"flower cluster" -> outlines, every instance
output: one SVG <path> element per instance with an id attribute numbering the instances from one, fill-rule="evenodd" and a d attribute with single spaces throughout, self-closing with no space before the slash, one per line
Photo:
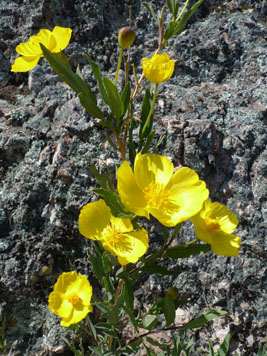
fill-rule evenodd
<path id="1" fill-rule="evenodd" d="M 63 28 L 56 25 L 52 32 L 48 29 L 44 29 L 40 30 L 38 34 L 30 37 L 29 41 L 24 43 L 20 43 L 16 48 L 16 50 L 21 56 L 17 58 L 12 66 L 11 71 L 16 72 L 24 72 L 28 71 L 32 69 L 37 65 L 39 60 L 43 55 L 43 53 L 39 44 L 42 43 L 50 52 L 54 53 L 58 53 L 65 49 L 69 42 L 71 37 L 72 30 L 69 28 Z"/>
<path id="2" fill-rule="evenodd" d="M 161 44 L 153 56 L 142 60 L 143 74 L 136 87 L 135 94 L 131 95 L 129 81 L 121 95 L 116 86 L 124 50 L 131 46 L 135 39 L 135 32 L 129 27 L 122 28 L 119 32 L 118 40 L 121 50 L 114 84 L 107 78 L 101 79 L 99 67 L 88 57 L 93 70 L 96 75 L 102 97 L 109 107 L 112 114 L 118 109 L 114 127 L 111 122 L 106 120 L 104 114 L 97 105 L 97 99 L 83 78 L 71 71 L 71 67 L 61 63 L 60 56 L 55 55 L 67 47 L 71 37 L 72 29 L 56 26 L 52 31 L 45 29 L 41 30 L 37 35 L 30 37 L 29 41 L 18 45 L 15 50 L 22 56 L 17 58 L 12 66 L 11 71 L 16 72 L 26 72 L 35 67 L 42 56 L 53 58 L 56 63 L 56 68 L 49 62 L 56 73 L 61 73 L 60 68 L 63 72 L 62 78 L 76 91 L 83 105 L 88 112 L 101 119 L 104 127 L 109 127 L 115 136 L 123 162 L 117 171 L 117 188 L 119 199 L 130 216 L 149 218 L 153 215 L 164 227 L 175 227 L 189 218 L 194 225 L 196 237 L 210 245 L 213 252 L 218 255 L 231 256 L 238 256 L 241 239 L 233 233 L 238 224 L 238 218 L 225 206 L 217 202 L 213 203 L 208 199 L 209 192 L 204 181 L 200 180 L 196 172 L 188 167 L 182 167 L 175 171 L 173 164 L 166 156 L 140 152 L 147 152 L 147 147 L 142 147 L 145 138 L 149 141 L 152 136 L 146 136 L 149 131 L 149 125 L 153 118 L 153 111 L 159 83 L 169 80 L 174 72 L 175 61 L 170 59 L 167 53 L 158 54 Z M 147 252 L 149 245 L 148 232 L 129 219 L 113 215 L 105 200 L 101 199 L 83 206 L 80 212 L 79 219 L 79 230 L 82 235 L 89 239 L 98 241 L 106 251 L 116 256 L 120 264 L 124 266 L 130 263 L 136 263 Z M 74 272 L 68 272 L 60 275 L 49 298 L 49 308 L 53 313 L 62 318 L 61 325 L 67 327 L 80 321 L 85 318 L 87 314 L 93 310 L 91 305 L 92 287 L 85 276 Z M 125 159 L 129 117 L 124 118 L 125 113 L 130 111 L 130 104 L 138 91 L 139 85 L 143 77 L 155 85 L 153 100 L 150 105 L 147 93 L 143 103 L 142 114 L 146 112 L 143 125 L 140 129 L 140 138 L 139 153 L 133 155 L 134 159 L 133 169 Z M 167 293 L 172 301 L 178 297 L 178 291 L 172 287 Z M 121 143 L 122 130 L 125 126 L 125 145 Z M 174 2 L 168 4 L 175 13 Z M 128 74 L 129 63 L 125 62 L 125 67 Z M 115 303 L 119 293 L 119 288 L 116 293 Z M 144 267 L 148 260 L 143 260 Z M 163 246 L 168 248 L 169 243 Z"/>
<path id="3" fill-rule="evenodd" d="M 219 203 L 212 203 L 208 200 L 209 192 L 204 181 L 200 180 L 196 172 L 189 168 L 183 167 L 174 172 L 174 167 L 171 161 L 165 156 L 154 154 L 144 154 L 138 153 L 135 158 L 133 171 L 128 162 L 124 161 L 117 171 L 117 179 L 118 191 L 121 201 L 128 210 L 136 215 L 148 218 L 152 215 L 163 225 L 167 227 L 173 227 L 182 222 L 189 219 L 193 222 L 197 238 L 211 245 L 211 249 L 215 254 L 229 256 L 237 256 L 241 240 L 238 236 L 232 234 L 238 223 L 237 217 L 226 207 Z M 79 230 L 82 235 L 92 240 L 98 240 L 106 250 L 117 256 L 121 265 L 135 262 L 146 253 L 148 246 L 148 235 L 145 229 L 134 231 L 130 219 L 115 218 L 111 213 L 109 208 L 103 200 L 88 204 L 82 208 L 79 218 Z"/>

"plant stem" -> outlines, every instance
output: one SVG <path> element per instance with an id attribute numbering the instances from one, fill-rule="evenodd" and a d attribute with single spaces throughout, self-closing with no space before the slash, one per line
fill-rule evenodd
<path id="1" fill-rule="evenodd" d="M 119 295 L 121 291 L 122 287 L 124 283 L 124 279 L 121 278 L 118 283 L 118 285 L 115 292 L 114 297 L 114 301 L 113 305 L 115 306 L 117 303 Z M 108 341 L 108 350 L 111 350 L 112 349 L 112 345 L 113 337 L 111 336 L 109 336 Z M 123 267 L 123 271 L 125 271 L 126 267 L 124 265 Z"/>
<path id="2" fill-rule="evenodd" d="M 155 88 L 155 90 L 152 103 L 150 109 L 148 116 L 142 130 L 141 137 L 143 137 L 147 126 L 151 117 L 151 116 L 153 112 L 155 102 L 157 94 L 158 88 L 158 83 L 156 83 Z"/>
<path id="3" fill-rule="evenodd" d="M 117 81 L 119 73 L 120 67 L 121 67 L 121 63 L 123 55 L 123 49 L 121 49 L 118 62 L 116 73 L 115 80 L 115 85 L 117 85 Z"/>
<path id="4" fill-rule="evenodd" d="M 175 22 L 176 24 L 178 22 L 186 9 L 188 5 L 189 1 L 190 0 L 187 0 L 181 12 Z"/>

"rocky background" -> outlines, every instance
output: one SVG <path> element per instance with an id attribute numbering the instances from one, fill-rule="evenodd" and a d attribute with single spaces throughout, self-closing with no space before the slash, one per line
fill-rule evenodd
<path id="1" fill-rule="evenodd" d="M 128 24 L 128 5 L 132 5 L 133 26 L 137 35 L 132 52 L 132 59 L 141 74 L 141 57 L 151 55 L 157 46 L 157 27 L 139 0 L 1 0 L 0 5 L 0 262 L 0 320 L 5 321 L 5 331 L 2 324 L 2 338 L 7 341 L 9 356 L 73 355 L 61 337 L 74 338 L 74 334 L 59 326 L 59 319 L 48 310 L 47 300 L 57 276 L 70 268 L 70 263 L 80 272 L 90 276 L 90 267 L 85 254 L 91 242 L 78 234 L 77 219 L 82 206 L 96 198 L 91 190 L 98 185 L 88 169 L 93 162 L 101 172 L 120 163 L 119 157 L 109 149 L 105 138 L 95 119 L 85 113 L 75 95 L 53 72 L 43 58 L 30 73 L 10 73 L 10 65 L 16 57 L 15 46 L 43 28 L 53 29 L 55 25 L 73 28 L 71 43 L 65 51 L 74 67 L 79 65 L 90 85 L 96 89 L 96 82 L 82 53 L 87 52 L 100 66 L 105 75 L 114 78 L 118 55 L 117 32 L 119 28 Z M 192 355 L 204 355 L 208 348 L 208 336 L 218 346 L 229 331 L 234 332 L 229 355 L 257 355 L 258 350 L 266 341 L 266 225 L 267 217 L 266 45 L 265 40 L 267 4 L 265 0 L 205 0 L 183 33 L 170 42 L 167 51 L 176 62 L 175 73 L 168 82 L 160 85 L 155 114 L 157 137 L 164 136 L 158 152 L 170 157 L 176 166 L 185 165 L 195 169 L 207 183 L 212 199 L 225 204 L 237 214 L 240 222 L 237 233 L 242 239 L 239 258 L 227 258 L 210 253 L 174 263 L 183 271 L 176 279 L 159 277 L 146 279 L 136 292 L 139 303 L 144 305 L 174 284 L 180 293 L 190 298 L 191 303 L 177 311 L 176 323 L 188 321 L 202 311 L 212 308 L 228 311 L 228 317 L 219 319 L 195 333 L 195 347 Z M 180 241 L 190 240 L 193 232 L 191 224 L 184 224 Z M 156 224 L 149 237 L 152 245 L 161 240 L 161 232 Z M 155 9 L 159 12 L 164 1 L 154 0 Z"/>

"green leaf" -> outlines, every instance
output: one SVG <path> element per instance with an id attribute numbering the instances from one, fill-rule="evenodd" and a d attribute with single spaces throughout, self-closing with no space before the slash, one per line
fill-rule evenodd
<path id="1" fill-rule="evenodd" d="M 160 24 L 160 20 L 158 16 L 155 13 L 150 3 L 146 2 L 142 2 L 142 3 L 148 10 L 151 14 L 158 26 Z"/>
<path id="2" fill-rule="evenodd" d="M 90 263 L 91 261 L 92 266 L 92 270 L 94 275 L 101 281 L 102 279 L 105 275 L 104 269 L 102 264 L 102 260 L 99 256 L 91 255 L 89 258 Z"/>
<path id="3" fill-rule="evenodd" d="M 141 119 L 140 117 L 141 122 L 140 127 L 139 136 L 141 139 L 142 133 L 142 131 L 149 113 L 152 104 L 153 98 L 153 94 L 151 90 L 151 85 L 150 87 L 146 89 L 145 95 L 143 100 L 141 112 Z M 153 112 L 144 133 L 143 138 L 148 137 L 151 131 L 153 123 Z"/>
<path id="4" fill-rule="evenodd" d="M 95 188 L 93 191 L 100 196 L 103 197 L 107 205 L 110 207 L 112 215 L 116 217 L 130 218 L 131 219 L 134 215 L 128 212 L 123 205 L 118 194 L 110 190 L 105 189 L 101 188 Z"/>
<path id="5" fill-rule="evenodd" d="M 105 118 L 103 113 L 102 112 L 96 105 L 92 104 L 92 102 L 88 100 L 83 93 L 79 93 L 78 96 L 82 105 L 86 110 L 89 113 L 97 118 L 104 120 Z"/>
<path id="6" fill-rule="evenodd" d="M 196 319 L 191 321 L 180 328 L 178 329 L 184 330 L 198 328 L 202 327 L 204 325 L 210 321 L 218 317 L 220 317 L 228 314 L 224 311 L 210 310 L 201 315 Z"/>
<path id="7" fill-rule="evenodd" d="M 134 120 L 131 120 L 131 123 L 129 129 L 129 138 L 128 142 L 129 152 L 129 158 L 132 165 L 134 165 L 134 162 L 136 154 L 136 150 L 135 145 L 133 139 L 133 130 L 135 129 L 136 125 Z"/>
<path id="8" fill-rule="evenodd" d="M 230 338 L 231 340 L 232 334 L 230 333 L 228 333 L 225 338 L 223 342 L 220 346 L 220 347 L 216 356 L 227 356 L 229 348 L 230 342 Z"/>
<path id="9" fill-rule="evenodd" d="M 121 95 L 121 100 L 123 104 L 124 109 L 122 113 L 122 117 L 124 116 L 126 112 L 130 102 L 131 93 L 131 89 L 130 82 L 128 82 L 124 88 Z"/>
<path id="10" fill-rule="evenodd" d="M 146 142 L 142 150 L 142 152 L 143 154 L 148 152 L 149 149 L 155 135 L 155 131 L 154 130 L 150 132 Z"/>
<path id="11" fill-rule="evenodd" d="M 264 345 L 262 345 L 260 349 L 258 351 L 257 356 L 266 356 L 267 352 L 266 351 L 266 344 Z"/>
<path id="12" fill-rule="evenodd" d="M 175 316 L 175 311 L 176 309 L 173 301 L 170 295 L 166 294 L 166 295 L 163 299 L 163 310 L 166 321 L 166 326 L 168 326 L 174 322 Z"/>
<path id="13" fill-rule="evenodd" d="M 117 325 L 119 323 L 120 319 L 119 309 L 118 305 L 113 305 L 111 310 L 108 312 L 107 316 L 108 322 L 109 322 L 113 325 Z"/>
<path id="14" fill-rule="evenodd" d="M 167 26 L 164 33 L 164 37 L 165 41 L 166 41 L 172 37 L 173 35 L 173 33 L 175 25 L 174 21 L 170 21 Z"/>
<path id="15" fill-rule="evenodd" d="M 79 74 L 73 72 L 70 65 L 67 61 L 67 57 L 60 53 L 51 53 L 44 45 L 40 43 L 41 48 L 46 59 L 50 65 L 59 77 L 64 81 L 76 92 L 80 99 L 82 104 L 89 113 L 101 119 L 104 119 L 104 115 L 101 110 L 97 106 L 97 102 L 96 98 L 94 94 L 90 88 L 84 80 Z"/>
<path id="16" fill-rule="evenodd" d="M 147 316 L 146 316 L 144 320 L 143 320 L 141 324 L 142 324 L 142 327 L 148 330 L 152 330 L 152 329 L 156 328 L 156 327 L 158 323 L 158 319 L 156 315 L 149 315 Z"/>
<path id="17" fill-rule="evenodd" d="M 90 64 L 92 68 L 94 75 L 97 80 L 100 93 L 102 98 L 106 104 L 110 106 L 110 103 L 109 98 L 104 85 L 103 82 L 99 66 L 86 54 L 84 54 L 84 55 Z"/>
<path id="18" fill-rule="evenodd" d="M 128 309 L 134 310 L 133 309 L 134 297 L 132 285 L 126 278 L 125 280 L 123 292 L 123 295 L 125 303 Z"/>
<path id="19" fill-rule="evenodd" d="M 172 275 L 176 276 L 180 274 L 181 273 L 180 270 L 173 271 L 169 270 L 165 267 L 157 264 L 150 264 L 152 265 L 148 265 L 141 268 L 141 271 L 145 273 L 154 274 L 168 275 Z"/>
<path id="20" fill-rule="evenodd" d="M 179 35 L 185 28 L 189 19 L 190 19 L 198 8 L 202 3 L 205 0 L 198 0 L 190 9 L 190 10 L 185 13 L 179 21 L 175 27 L 173 31 L 173 35 Z"/>
<path id="21" fill-rule="evenodd" d="M 210 245 L 206 244 L 192 244 L 188 245 L 179 245 L 172 247 L 168 248 L 164 254 L 163 257 L 169 257 L 174 259 L 179 258 L 186 258 L 191 256 L 192 255 L 197 255 L 201 253 L 207 253 L 211 249 Z"/>
<path id="22" fill-rule="evenodd" d="M 170 11 L 175 19 L 176 19 L 178 13 L 179 7 L 179 1 L 177 0 L 167 0 L 166 3 L 167 6 Z"/>
<path id="23" fill-rule="evenodd" d="M 109 106 L 111 110 L 114 117 L 118 120 L 119 120 L 122 114 L 124 109 L 123 104 L 122 102 L 116 86 L 108 78 L 104 77 L 103 79 L 104 83 L 107 93 L 109 100 Z"/>
<path id="24" fill-rule="evenodd" d="M 127 313 L 130 319 L 130 320 L 134 327 L 136 332 L 138 331 L 139 326 L 137 320 L 135 318 L 133 311 L 126 306 L 125 305 L 125 310 Z"/>

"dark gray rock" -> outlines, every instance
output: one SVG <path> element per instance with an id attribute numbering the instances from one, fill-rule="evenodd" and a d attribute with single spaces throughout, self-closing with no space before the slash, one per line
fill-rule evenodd
<path id="1" fill-rule="evenodd" d="M 70 269 L 69 260 L 78 271 L 90 276 L 90 267 L 85 254 L 91 243 L 78 234 L 77 220 L 81 207 L 96 198 L 92 191 L 96 183 L 89 170 L 90 164 L 95 164 L 102 171 L 107 163 L 111 168 L 120 163 L 119 157 L 109 149 L 105 137 L 96 120 L 85 113 L 74 93 L 54 74 L 43 58 L 31 73 L 10 73 L 10 64 L 16 56 L 15 46 L 43 28 L 52 28 L 56 25 L 72 27 L 73 31 L 71 43 L 65 51 L 74 67 L 79 64 L 89 84 L 96 90 L 96 82 L 82 53 L 86 52 L 100 65 L 101 70 L 114 77 L 118 55 L 117 30 L 128 23 L 128 5 L 133 4 L 133 21 L 137 36 L 131 55 L 136 66 L 141 71 L 141 57 L 152 54 L 157 45 L 155 24 L 140 2 L 111 0 L 63 1 L 52 0 L 11 2 L 3 0 L 0 5 L 0 61 L 0 264 L 1 268 L 0 291 L 0 318 L 7 321 L 6 333 L 9 355 L 71 355 L 61 337 L 74 337 L 72 333 L 59 326 L 59 319 L 47 309 L 47 299 L 57 276 Z M 186 165 L 196 170 L 207 183 L 212 199 L 224 203 L 239 216 L 240 223 L 237 231 L 242 240 L 239 258 L 230 258 L 210 254 L 168 263 L 179 267 L 182 272 L 176 279 L 154 277 L 144 281 L 144 285 L 136 292 L 139 304 L 151 302 L 153 296 L 162 294 L 172 285 L 176 285 L 180 293 L 191 298 L 190 307 L 181 308 L 177 314 L 177 320 L 191 318 L 199 312 L 212 307 L 228 311 L 228 316 L 197 332 L 195 355 L 202 354 L 208 349 L 207 336 L 217 345 L 230 330 L 234 332 L 230 355 L 256 355 L 259 348 L 266 340 L 266 262 L 267 195 L 266 144 L 266 45 L 264 41 L 266 1 L 238 0 L 234 1 L 206 0 L 183 34 L 170 41 L 167 51 L 176 62 L 174 75 L 168 82 L 160 85 L 155 115 L 156 138 L 165 135 L 158 152 L 172 158 L 175 165 Z M 157 245 L 161 238 L 161 229 L 156 223 L 150 233 L 151 246 Z M 193 233 L 192 226 L 187 222 L 182 229 L 180 241 L 189 241 Z M 158 12 L 165 1 L 153 1 Z M 141 103 L 137 101 L 137 111 Z M 51 273 L 45 274 L 48 267 Z"/>

